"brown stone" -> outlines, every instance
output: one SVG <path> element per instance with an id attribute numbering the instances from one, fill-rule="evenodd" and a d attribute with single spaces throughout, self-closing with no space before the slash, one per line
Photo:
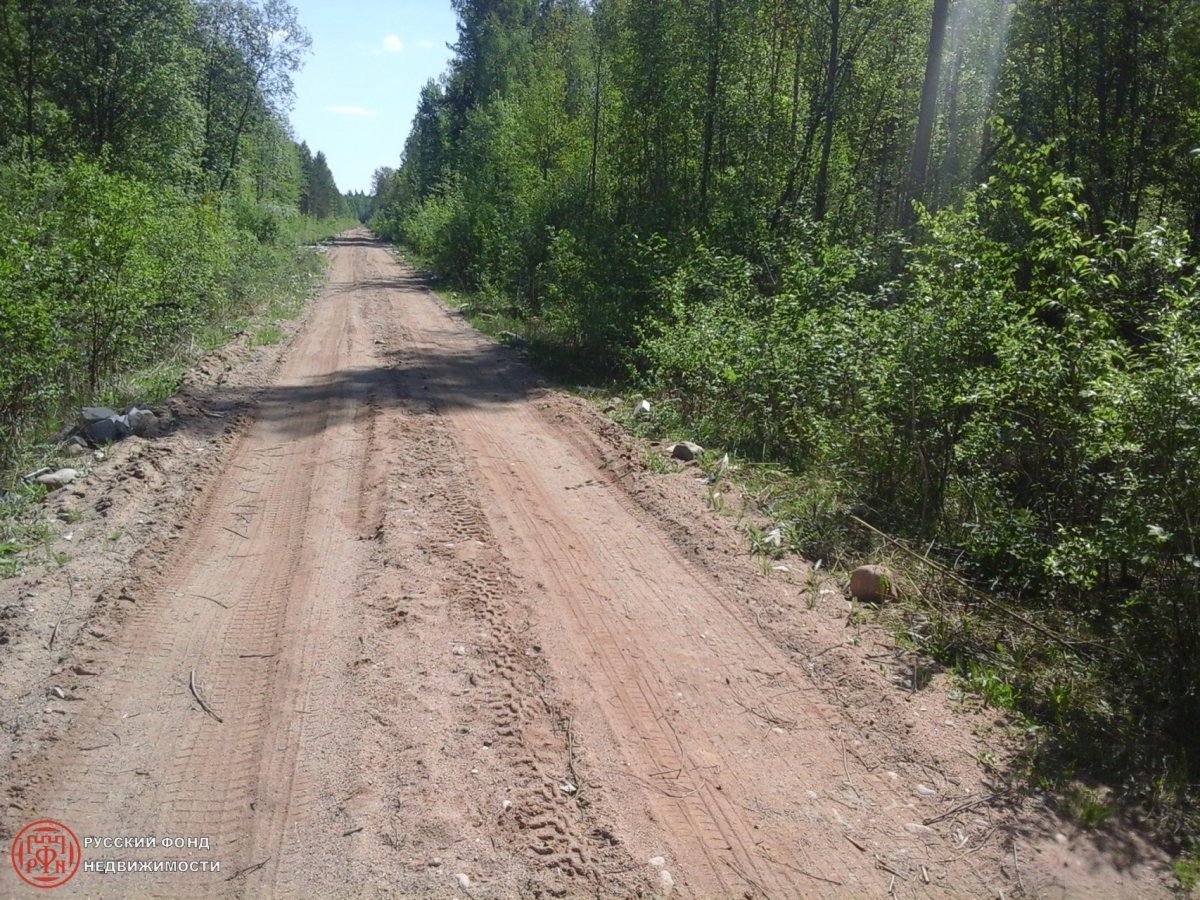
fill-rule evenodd
<path id="1" fill-rule="evenodd" d="M 853 597 L 865 603 L 879 603 L 895 597 L 894 576 L 886 567 L 875 565 L 863 565 L 854 570 L 850 579 L 850 592 Z"/>

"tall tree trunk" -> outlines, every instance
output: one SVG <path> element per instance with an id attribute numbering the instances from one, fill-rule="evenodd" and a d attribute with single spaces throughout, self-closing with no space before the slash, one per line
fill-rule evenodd
<path id="1" fill-rule="evenodd" d="M 588 196 L 589 204 L 593 204 L 597 185 L 597 172 L 600 136 L 601 101 L 602 95 L 602 58 L 603 46 L 598 35 L 595 39 L 594 60 L 594 101 L 592 113 L 592 134 L 588 186 Z"/>
<path id="2" fill-rule="evenodd" d="M 240 145 L 240 141 L 246 129 L 255 96 L 254 92 L 248 92 L 244 101 L 233 136 L 226 167 L 221 176 L 218 190 L 221 195 L 225 193 L 238 163 Z M 254 83 L 254 89 L 257 90 L 258 78 Z"/>
<path id="3" fill-rule="evenodd" d="M 900 225 L 905 230 L 910 230 L 915 221 L 914 203 L 923 201 L 936 114 L 938 87 L 950 0 L 935 0 L 918 121 L 910 170 L 907 198 L 900 211 Z"/>
<path id="4" fill-rule="evenodd" d="M 836 113 L 837 78 L 840 59 L 840 42 L 841 8 L 840 0 L 829 0 L 830 22 L 829 53 L 826 70 L 825 89 L 822 103 L 824 119 L 820 159 L 814 187 L 814 219 L 819 222 L 824 220 L 828 206 L 828 192 L 829 170 Z"/>
<path id="5" fill-rule="evenodd" d="M 720 50 L 723 4 L 723 0 L 712 0 L 709 35 L 709 53 L 704 124 L 702 166 L 700 192 L 702 214 L 706 216 L 708 207 L 708 193 L 711 176 L 713 148 L 718 101 L 718 92 L 720 69 Z"/>

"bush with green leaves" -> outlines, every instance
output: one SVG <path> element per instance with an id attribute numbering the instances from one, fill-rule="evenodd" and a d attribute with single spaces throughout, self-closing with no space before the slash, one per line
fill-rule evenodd
<path id="1" fill-rule="evenodd" d="M 858 440 L 834 425 L 841 419 L 870 411 L 862 404 L 862 390 L 878 378 L 872 353 L 879 350 L 881 312 L 870 302 L 871 298 L 853 288 L 859 261 L 851 254 L 834 252 L 818 237 L 811 246 L 790 246 L 783 269 L 790 274 L 777 294 L 763 294 L 758 287 L 759 270 L 746 259 L 699 246 L 681 266 L 658 282 L 665 316 L 650 330 L 641 350 L 651 363 L 655 387 L 678 398 L 685 415 L 711 437 L 759 458 L 783 460 L 800 466 L 841 458 Z"/>
<path id="2" fill-rule="evenodd" d="M 1139 235 L 1118 227 L 1093 235 L 1077 182 L 1054 170 L 1048 153 L 1012 146 L 991 180 L 957 209 L 923 217 L 922 234 L 898 279 L 869 294 L 855 288 L 865 262 L 847 252 L 835 253 L 811 231 L 789 248 L 773 291 L 764 291 L 762 264 L 699 244 L 658 286 L 663 314 L 642 345 L 656 390 L 674 397 L 700 436 L 760 458 L 778 460 L 833 484 L 889 531 L 933 543 L 983 584 L 1057 629 L 1114 648 L 1101 672 L 1087 676 L 1089 705 L 1069 711 L 1054 677 L 1021 687 L 1026 704 L 1063 724 L 1058 739 L 1078 753 L 1091 753 L 1117 730 L 1129 754 L 1172 748 L 1200 770 L 1200 745 L 1191 726 L 1200 712 L 1200 491 L 1200 281 L 1184 237 L 1157 227 Z"/>
<path id="3" fill-rule="evenodd" d="M 94 402 L 112 376 L 155 363 L 214 321 L 245 311 L 265 288 L 260 281 L 277 277 L 291 249 L 260 243 L 261 233 L 240 230 L 229 212 L 205 198 L 197 200 L 165 185 L 150 185 L 132 176 L 109 172 L 100 164 L 79 159 L 61 166 L 0 167 L 0 180 L 8 201 L 0 211 L 0 464 L 5 462 L 19 436 L 68 402 Z"/>

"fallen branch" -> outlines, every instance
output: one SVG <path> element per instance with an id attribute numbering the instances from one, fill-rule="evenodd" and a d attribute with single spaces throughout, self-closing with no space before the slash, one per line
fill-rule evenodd
<path id="1" fill-rule="evenodd" d="M 218 722 L 223 724 L 223 719 L 210 708 L 200 695 L 195 684 L 195 670 L 192 668 L 189 680 L 189 686 L 191 693 L 204 711 Z"/>
<path id="2" fill-rule="evenodd" d="M 737 875 L 750 885 L 766 900 L 770 900 L 770 896 L 759 882 L 757 882 L 731 861 L 724 859 L 722 861 Z"/>
<path id="3" fill-rule="evenodd" d="M 782 718 L 768 711 L 764 712 L 743 702 L 741 699 L 735 696 L 733 700 L 744 710 L 762 719 L 769 724 L 785 728 L 794 728 L 797 724 L 795 720 Z"/>
<path id="4" fill-rule="evenodd" d="M 936 864 L 941 865 L 952 864 L 962 860 L 983 848 L 991 837 L 998 829 L 1000 825 L 994 825 L 980 840 L 978 844 L 958 856 L 936 861 Z"/>
<path id="5" fill-rule="evenodd" d="M 966 811 L 985 804 L 997 799 L 1000 795 L 995 793 L 963 803 L 941 814 L 924 820 L 923 824 L 927 826 L 950 817 L 960 812 Z"/>
<path id="6" fill-rule="evenodd" d="M 230 607 L 225 603 L 212 597 L 192 592 L 187 595 L 207 600 L 219 606 L 224 609 L 229 609 Z"/>
<path id="7" fill-rule="evenodd" d="M 245 876 L 261 869 L 272 859 L 269 857 L 260 862 L 244 868 L 236 872 L 226 879 L 227 882 Z"/>
<path id="8" fill-rule="evenodd" d="M 48 651 L 53 648 L 62 621 L 74 601 L 73 578 L 68 570 L 67 575 L 69 595 L 68 600 L 63 609 L 62 613 L 54 625 L 47 646 Z"/>
<path id="9" fill-rule="evenodd" d="M 891 867 L 877 852 L 874 856 L 877 866 L 883 870 L 902 880 L 908 880 L 908 876 Z"/>
<path id="10" fill-rule="evenodd" d="M 843 834 L 847 841 L 848 841 L 861 852 L 866 852 L 866 846 L 847 834 Z"/>
<path id="11" fill-rule="evenodd" d="M 815 880 L 834 885 L 843 886 L 844 882 L 835 879 L 822 876 L 799 868 L 795 866 L 772 857 L 760 850 L 758 855 L 777 865 L 781 866 L 799 874 Z"/>
<path id="12" fill-rule="evenodd" d="M 857 790 L 850 775 L 847 758 L 847 752 L 845 744 L 843 739 L 842 743 L 842 756 L 843 768 L 846 778 L 846 784 L 859 800 L 861 804 L 864 800 Z"/>

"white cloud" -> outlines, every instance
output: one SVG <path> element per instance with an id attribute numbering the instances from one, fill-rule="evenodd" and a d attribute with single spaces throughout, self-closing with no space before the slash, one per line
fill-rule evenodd
<path id="1" fill-rule="evenodd" d="M 374 117 L 378 115 L 376 111 L 357 106 L 348 105 L 346 106 L 326 106 L 324 111 L 340 115 L 358 117 Z"/>
<path id="2" fill-rule="evenodd" d="M 383 47 L 386 52 L 398 53 L 404 50 L 404 43 L 397 35 L 387 35 L 383 40 Z"/>
<path id="3" fill-rule="evenodd" d="M 422 40 L 418 42 L 418 46 L 424 49 L 431 49 L 434 47 L 434 43 L 429 40 Z"/>

